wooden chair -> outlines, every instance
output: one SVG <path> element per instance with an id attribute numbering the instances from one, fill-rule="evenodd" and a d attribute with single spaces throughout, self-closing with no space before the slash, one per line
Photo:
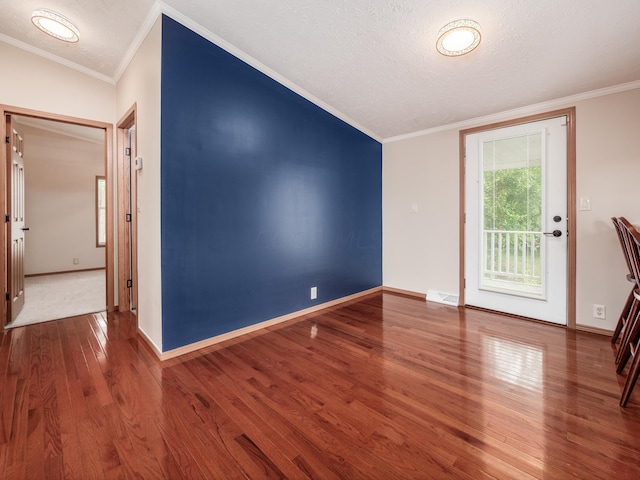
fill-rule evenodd
<path id="1" fill-rule="evenodd" d="M 621 339 L 619 347 L 616 356 L 617 372 L 621 373 L 625 366 L 630 355 L 629 350 L 629 335 L 640 311 L 640 302 L 634 294 L 635 290 L 640 289 L 638 282 L 635 282 L 634 288 L 631 293 L 631 304 L 626 317 L 622 319 L 622 324 L 619 335 Z M 640 235 L 632 224 L 622 216 L 618 220 L 623 245 L 629 260 L 631 276 L 635 279 L 640 278 L 640 252 L 636 244 L 635 237 L 640 238 Z"/>
<path id="2" fill-rule="evenodd" d="M 632 268 L 630 254 L 628 250 L 624 236 L 624 227 L 618 218 L 613 217 L 612 219 L 621 247 L 627 266 L 629 272 L 626 276 L 627 280 L 633 284 L 617 323 L 611 339 L 611 342 L 615 344 L 624 328 L 631 312 L 634 299 L 633 293 L 636 288 L 640 288 L 635 279 Z M 624 221 L 628 223 L 624 217 L 621 217 Z"/>
<path id="3" fill-rule="evenodd" d="M 640 288 L 634 288 L 633 295 L 632 305 L 624 327 L 621 332 L 621 342 L 617 357 L 617 373 L 621 374 L 630 358 L 633 359 L 627 376 L 621 397 L 620 404 L 623 408 L 627 404 L 633 389 L 640 373 L 640 356 L 639 352 L 640 344 L 640 322 L 639 318 L 640 292 Z M 626 246 L 629 256 L 632 273 L 634 278 L 640 279 L 640 233 L 625 219 L 621 217 L 619 221 L 622 227 L 622 236 Z"/>
<path id="4" fill-rule="evenodd" d="M 637 321 L 638 314 L 632 324 L 632 328 L 629 334 L 626 349 L 628 353 L 625 357 L 618 365 L 617 373 L 621 373 L 629 357 L 633 358 L 624 386 L 620 401 L 622 407 L 626 406 L 640 373 L 640 356 L 639 352 L 640 342 L 640 321 Z M 640 290 L 634 290 L 635 301 L 640 302 Z M 640 237 L 638 245 L 640 248 Z"/>

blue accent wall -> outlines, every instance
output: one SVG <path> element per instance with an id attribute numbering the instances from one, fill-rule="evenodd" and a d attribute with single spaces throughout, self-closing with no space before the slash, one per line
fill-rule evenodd
<path id="1" fill-rule="evenodd" d="M 161 139 L 161 212 L 163 347 L 165 351 L 381 285 L 382 276 L 382 144 L 316 106 L 170 18 L 162 16 Z M 310 300 L 310 287 L 318 286 L 318 300 Z"/>

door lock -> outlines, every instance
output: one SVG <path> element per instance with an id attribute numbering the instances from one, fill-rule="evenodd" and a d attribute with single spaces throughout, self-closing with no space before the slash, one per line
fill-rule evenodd
<path id="1" fill-rule="evenodd" d="M 563 233 L 559 230 L 555 230 L 552 232 L 544 232 L 542 233 L 546 236 L 560 237 L 562 234 Z"/>

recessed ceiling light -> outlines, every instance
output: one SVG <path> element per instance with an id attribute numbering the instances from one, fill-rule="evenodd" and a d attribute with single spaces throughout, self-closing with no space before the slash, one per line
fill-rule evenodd
<path id="1" fill-rule="evenodd" d="M 35 26 L 45 33 L 60 40 L 73 43 L 78 42 L 79 38 L 79 30 L 70 20 L 55 12 L 44 9 L 38 9 L 33 12 L 31 19 Z"/>
<path id="2" fill-rule="evenodd" d="M 479 45 L 481 38 L 480 25 L 475 21 L 468 19 L 460 19 L 451 22 L 442 27 L 438 33 L 438 37 L 436 45 L 437 50 L 442 54 L 446 56 L 459 56 L 468 53 L 474 49 Z"/>

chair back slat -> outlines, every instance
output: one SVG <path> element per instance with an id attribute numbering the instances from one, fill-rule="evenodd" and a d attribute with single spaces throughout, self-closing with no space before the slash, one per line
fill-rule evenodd
<path id="1" fill-rule="evenodd" d="M 627 266 L 628 271 L 627 280 L 634 284 L 627 297 L 625 304 L 620 314 L 615 328 L 610 341 L 615 344 L 626 329 L 628 321 L 636 314 L 638 307 L 637 301 L 635 300 L 634 293 L 635 289 L 640 288 L 640 280 L 634 274 L 634 270 L 632 264 L 631 242 L 626 238 L 629 236 L 626 231 L 626 226 L 631 224 L 623 217 L 619 218 L 613 217 L 612 219 Z M 615 361 L 618 363 L 618 358 L 621 358 L 623 352 L 619 351 Z"/>
<path id="2" fill-rule="evenodd" d="M 624 230 L 625 226 L 624 226 L 621 221 L 623 218 L 625 223 L 630 224 L 624 217 L 617 218 L 613 216 L 612 220 L 620 243 L 627 266 L 629 272 L 633 277 L 633 267 L 632 269 L 630 254 L 628 250 L 624 236 L 625 235 Z"/>
<path id="3" fill-rule="evenodd" d="M 632 224 L 623 217 L 619 217 L 619 221 L 622 228 L 622 236 L 624 241 L 626 254 L 627 254 L 632 276 L 636 279 L 636 284 L 640 279 L 640 234 Z"/>

